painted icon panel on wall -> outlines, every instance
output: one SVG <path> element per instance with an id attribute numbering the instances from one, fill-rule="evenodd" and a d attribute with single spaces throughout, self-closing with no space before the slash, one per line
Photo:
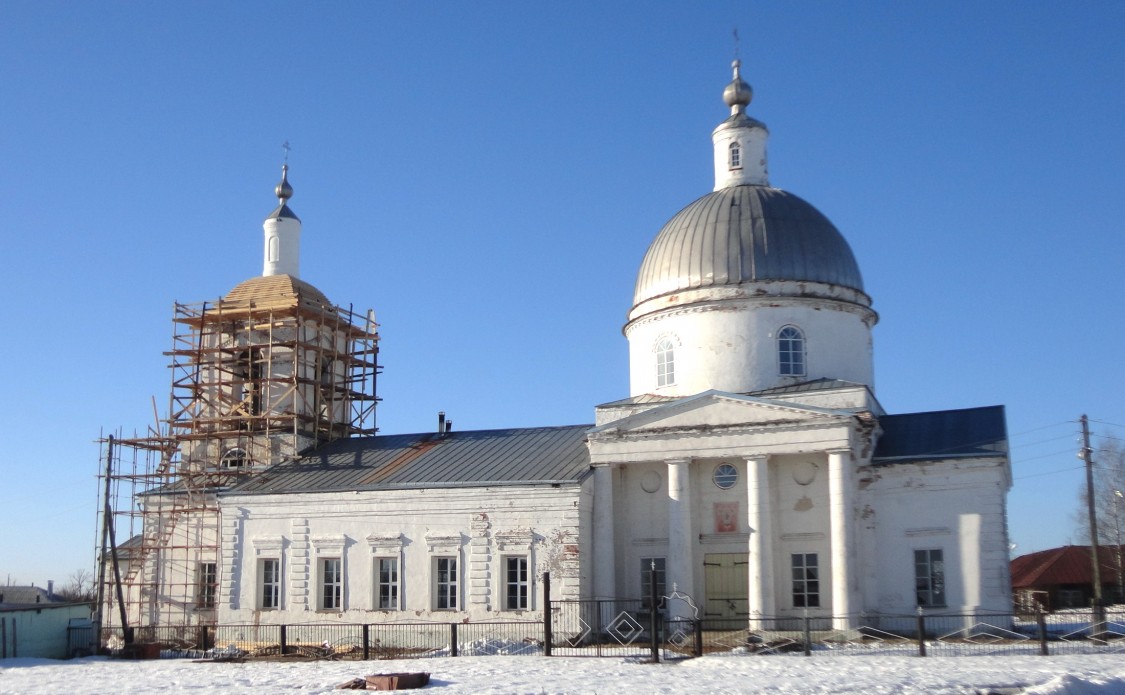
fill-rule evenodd
<path id="1" fill-rule="evenodd" d="M 739 502 L 716 502 L 714 507 L 715 533 L 733 533 L 738 531 Z"/>

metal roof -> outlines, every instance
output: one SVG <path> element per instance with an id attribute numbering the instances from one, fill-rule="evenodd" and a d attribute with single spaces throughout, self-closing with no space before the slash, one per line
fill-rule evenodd
<path id="1" fill-rule="evenodd" d="M 277 465 L 230 490 L 227 494 L 263 494 L 444 487 L 478 487 L 490 485 L 576 483 L 588 472 L 590 465 L 585 433 L 594 425 L 575 426 L 509 429 L 395 435 L 342 439 L 328 444 L 295 461 Z"/>
<path id="2" fill-rule="evenodd" d="M 819 378 L 813 380 L 751 392 L 747 395 L 759 396 L 780 395 L 786 394 L 812 392 L 841 389 L 860 388 L 868 388 L 864 384 L 839 379 Z"/>
<path id="3" fill-rule="evenodd" d="M 813 380 L 741 394 L 756 397 L 767 397 L 773 395 L 782 395 L 796 393 L 825 391 L 838 389 L 867 388 L 864 384 L 837 379 L 819 378 Z M 604 408 L 645 404 L 659 404 L 679 400 L 689 396 L 666 396 L 652 393 L 639 395 L 602 404 L 596 407 Z"/>
<path id="4" fill-rule="evenodd" d="M 975 408 L 881 416 L 878 420 L 883 432 L 878 441 L 873 457 L 873 463 L 891 463 L 902 460 L 943 459 L 957 457 L 1008 455 L 1005 412 L 1002 405 Z"/>
<path id="5" fill-rule="evenodd" d="M 1055 586 L 1073 584 L 1092 584 L 1091 546 L 1072 546 L 1068 545 L 1024 555 L 1013 559 L 1010 564 L 1012 587 L 1016 589 L 1044 589 Z M 1116 553 L 1122 551 L 1111 544 L 1107 546 L 1099 546 L 1098 557 L 1102 581 L 1107 584 L 1115 579 L 1116 569 L 1115 563 Z"/>
<path id="6" fill-rule="evenodd" d="M 685 290 L 758 281 L 802 281 L 826 283 L 863 291 L 862 276 L 853 254 L 845 239 L 830 221 L 810 204 L 797 196 L 779 189 L 754 185 L 742 185 L 720 189 L 698 199 L 679 212 L 664 226 L 650 246 L 642 263 L 635 288 L 634 306 L 654 297 Z"/>

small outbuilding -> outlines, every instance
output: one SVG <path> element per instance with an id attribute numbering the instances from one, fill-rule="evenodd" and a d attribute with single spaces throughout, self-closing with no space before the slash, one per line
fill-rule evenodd
<path id="1" fill-rule="evenodd" d="M 1018 609 L 1024 611 L 1044 610 L 1049 611 L 1067 608 L 1088 607 L 1093 597 L 1091 547 L 1068 545 L 1024 555 L 1013 559 L 1010 566 L 1013 594 Z M 1099 546 L 1099 570 L 1103 600 L 1114 603 L 1124 602 L 1122 564 L 1123 546 Z"/>

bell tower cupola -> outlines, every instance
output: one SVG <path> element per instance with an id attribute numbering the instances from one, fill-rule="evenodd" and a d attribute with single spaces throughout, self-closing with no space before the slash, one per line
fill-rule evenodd
<path id="1" fill-rule="evenodd" d="M 300 220 L 286 204 L 293 194 L 293 189 L 287 180 L 288 164 L 282 166 L 282 176 L 274 191 L 280 204 L 266 218 L 263 224 L 264 236 L 264 245 L 263 276 L 282 275 L 289 275 L 295 278 L 299 278 L 299 251 L 302 226 Z"/>
<path id="2" fill-rule="evenodd" d="M 712 134 L 714 149 L 715 182 L 714 191 L 743 184 L 769 186 L 766 145 L 769 134 L 765 124 L 747 115 L 745 110 L 753 98 L 753 89 L 740 77 L 741 61 L 735 60 L 732 64 L 733 78 L 723 91 L 723 100 L 731 110 L 730 117 L 717 126 Z"/>

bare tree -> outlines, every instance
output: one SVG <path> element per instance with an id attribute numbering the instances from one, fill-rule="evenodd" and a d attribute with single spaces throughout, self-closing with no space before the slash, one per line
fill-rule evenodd
<path id="1" fill-rule="evenodd" d="M 1097 520 L 1097 536 L 1099 544 L 1106 549 L 1102 557 L 1104 562 L 1107 554 L 1113 564 L 1113 570 L 1107 575 L 1103 572 L 1103 581 L 1107 584 L 1112 582 L 1118 586 L 1118 601 L 1125 597 L 1125 560 L 1122 556 L 1121 547 L 1125 537 L 1125 448 L 1117 439 L 1103 439 L 1093 452 L 1094 468 L 1094 501 Z M 1088 498 L 1084 484 L 1079 495 L 1080 505 L 1075 514 L 1077 544 L 1089 545 Z"/>
<path id="2" fill-rule="evenodd" d="M 78 569 L 70 575 L 68 583 L 56 593 L 61 597 L 70 602 L 86 602 L 96 600 L 96 590 L 93 573 L 86 569 Z"/>

